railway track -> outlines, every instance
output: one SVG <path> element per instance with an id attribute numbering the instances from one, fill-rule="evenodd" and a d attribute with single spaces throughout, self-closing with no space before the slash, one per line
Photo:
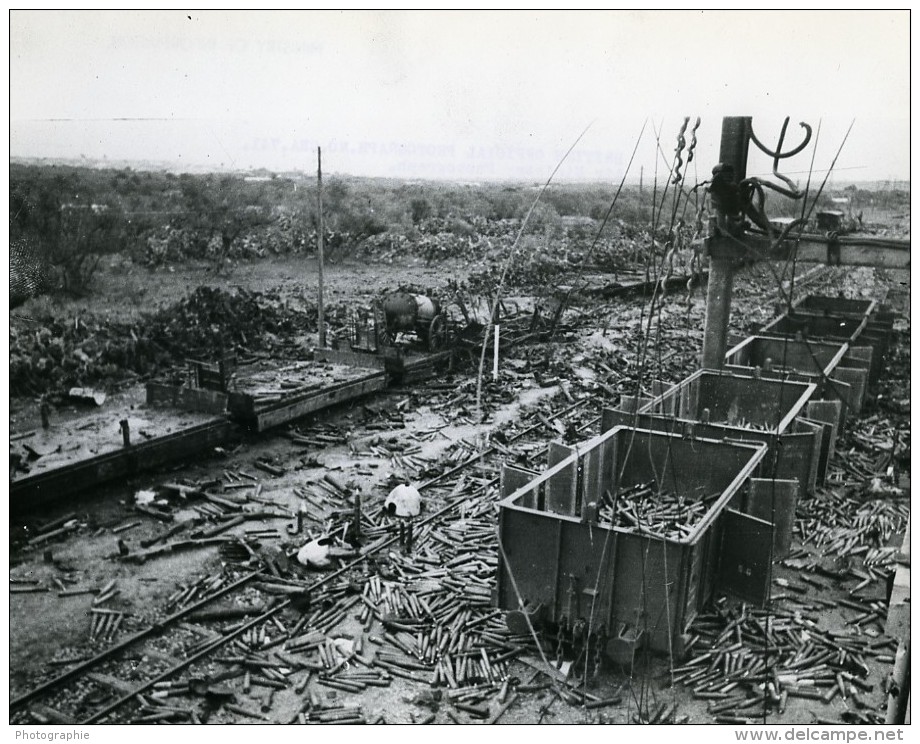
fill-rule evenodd
<path id="1" fill-rule="evenodd" d="M 354 708 L 322 701 L 319 691 L 359 692 L 371 687 L 385 687 L 400 679 L 443 686 L 469 717 L 481 718 L 486 695 L 507 696 L 511 661 L 530 647 L 531 638 L 512 636 L 491 606 L 491 581 L 498 558 L 493 519 L 500 463 L 508 460 L 537 467 L 546 450 L 544 442 L 570 430 L 584 431 L 597 422 L 600 404 L 584 399 L 562 405 L 558 398 L 551 409 L 535 411 L 524 428 L 508 428 L 485 449 L 461 441 L 454 446 L 457 464 L 419 486 L 435 511 L 412 525 L 411 550 L 401 551 L 399 524 L 379 508 L 361 510 L 362 548 L 333 572 L 318 574 L 279 570 L 274 562 L 251 571 L 246 561 L 230 561 L 220 574 L 205 577 L 168 604 L 164 617 L 11 700 L 11 722 L 94 723 L 125 722 L 194 722 L 212 720 L 276 720 L 279 707 L 289 721 L 358 722 L 365 716 Z M 118 630 L 117 614 L 100 607 L 94 625 L 98 637 L 113 640 Z M 355 530 L 353 505 L 343 498 L 333 533 Z M 233 619 L 203 620 L 217 603 L 230 600 L 237 605 L 222 610 Z M 262 692 L 259 708 L 237 703 L 241 693 Z M 805 277 L 813 284 L 827 273 L 813 270 Z M 239 541 L 227 538 L 224 544 L 246 550 Z M 598 703 L 574 696 L 569 702 Z"/>

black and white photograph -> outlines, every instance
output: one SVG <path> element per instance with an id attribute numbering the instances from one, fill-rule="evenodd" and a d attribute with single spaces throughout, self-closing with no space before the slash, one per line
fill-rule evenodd
<path id="1" fill-rule="evenodd" d="M 164 724 L 182 741 L 232 735 L 194 725 L 617 725 L 628 743 L 659 740 L 667 724 L 694 741 L 902 741 L 910 731 L 911 260 L 911 10 L 16 10 L 9 10 L 9 587 L 9 741 L 152 741 Z M 270 735 L 301 742 L 305 733 L 285 727 Z"/>

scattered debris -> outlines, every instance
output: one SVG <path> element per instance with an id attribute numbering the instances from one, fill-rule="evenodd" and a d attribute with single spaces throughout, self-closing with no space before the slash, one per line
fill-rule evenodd
<path id="1" fill-rule="evenodd" d="M 69 390 L 68 395 L 71 399 L 92 403 L 96 406 L 102 406 L 106 399 L 106 394 L 103 392 L 86 388 L 82 388 L 74 387 Z"/>
<path id="2" fill-rule="evenodd" d="M 385 503 L 385 507 L 388 513 L 400 517 L 411 517 L 418 516 L 421 512 L 422 503 L 420 494 L 417 489 L 407 484 L 403 484 L 394 488 L 387 497 Z"/>

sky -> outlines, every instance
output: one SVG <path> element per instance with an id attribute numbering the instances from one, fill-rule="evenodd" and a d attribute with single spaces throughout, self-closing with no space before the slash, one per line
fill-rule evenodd
<path id="1" fill-rule="evenodd" d="M 545 181 L 577 140 L 555 177 L 559 180 L 619 182 L 639 141 L 629 180 L 661 178 L 671 163 L 682 117 L 701 117 L 695 161 L 686 165 L 689 180 L 705 179 L 717 161 L 722 116 L 752 115 L 755 134 L 766 146 L 775 146 L 784 117 L 791 117 L 785 148 L 799 144 L 804 120 L 817 134 L 803 153 L 782 163 L 782 170 L 804 180 L 811 165 L 823 178 L 852 123 L 833 175 L 843 181 L 910 178 L 910 19 L 908 11 L 678 12 L 674 11 L 452 12 L 330 11 L 326 12 L 10 11 L 10 157 L 77 158 L 168 162 L 176 169 L 224 168 L 316 171 L 316 146 L 323 147 L 323 172 L 399 178 Z M 752 154 L 748 174 L 769 174 L 771 161 Z"/>

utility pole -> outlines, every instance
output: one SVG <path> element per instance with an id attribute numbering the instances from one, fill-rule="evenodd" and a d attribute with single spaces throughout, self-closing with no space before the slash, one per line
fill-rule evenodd
<path id="1" fill-rule="evenodd" d="M 740 253 L 737 245 L 711 242 L 709 246 L 710 263 L 707 293 L 706 320 L 702 354 L 702 368 L 721 369 L 725 357 L 735 265 Z M 723 117 L 719 165 L 713 169 L 713 181 L 718 181 L 725 189 L 732 190 L 745 178 L 751 127 L 751 117 Z M 717 229 L 728 236 L 739 238 L 743 232 L 743 222 L 737 218 L 738 205 L 727 203 L 716 196 Z"/>
<path id="2" fill-rule="evenodd" d="M 724 363 L 734 273 L 740 259 L 783 261 L 794 259 L 837 266 L 863 266 L 894 269 L 910 269 L 910 241 L 849 236 L 800 234 L 782 240 L 763 233 L 750 231 L 745 218 L 746 206 L 738 187 L 745 178 L 749 144 L 752 140 L 752 117 L 725 117 L 723 121 L 719 163 L 713 170 L 710 192 L 715 219 L 706 243 L 710 260 L 705 327 L 701 364 L 704 368 L 721 369 Z M 768 153 L 775 157 L 774 171 L 782 155 Z"/>
<path id="3" fill-rule="evenodd" d="M 317 178 L 318 189 L 317 194 L 318 226 L 317 250 L 318 264 L 318 300 L 317 304 L 318 316 L 319 347 L 324 348 L 326 344 L 323 297 L 324 289 L 324 222 L 323 217 L 321 147 L 317 147 L 317 154 L 318 159 Z"/>

